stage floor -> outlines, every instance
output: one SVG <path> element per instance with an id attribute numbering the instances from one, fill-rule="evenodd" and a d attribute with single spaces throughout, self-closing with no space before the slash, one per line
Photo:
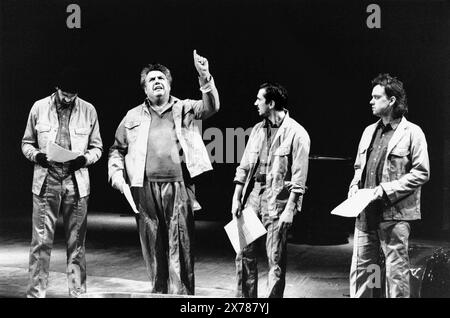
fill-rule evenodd
<path id="1" fill-rule="evenodd" d="M 134 217 L 130 215 L 124 215 L 90 212 L 88 216 L 88 230 L 86 242 L 87 272 L 87 285 L 88 293 L 147 293 L 149 288 Z M 348 279 L 352 250 L 352 238 L 345 244 L 318 246 L 289 243 L 285 298 L 344 298 L 349 296 Z M 195 264 L 196 296 L 221 298 L 234 297 L 235 283 L 234 251 L 223 229 L 224 223 L 218 222 L 196 221 L 195 254 Z M 31 236 L 31 226 L 30 219 L 20 218 L 1 218 L 0 226 L 0 297 L 15 298 L 24 298 L 28 277 L 28 255 Z M 63 229 L 59 220 L 51 259 L 49 284 L 47 298 L 68 298 L 65 270 L 66 258 L 63 236 Z M 429 241 L 411 239 L 411 264 L 419 264 L 438 247 L 450 248 L 450 241 Z M 265 258 L 261 256 L 258 260 L 259 268 L 259 296 L 264 297 L 267 277 L 267 266 Z"/>

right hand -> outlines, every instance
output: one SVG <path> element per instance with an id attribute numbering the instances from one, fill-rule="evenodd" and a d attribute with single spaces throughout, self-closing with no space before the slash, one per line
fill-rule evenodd
<path id="1" fill-rule="evenodd" d="M 47 168 L 49 167 L 49 163 L 47 157 L 45 153 L 38 153 L 35 158 L 36 162 L 41 166 L 45 168 Z"/>
<path id="2" fill-rule="evenodd" d="M 241 216 L 242 208 L 242 204 L 240 200 L 234 199 L 232 203 L 232 207 L 231 212 L 232 216 L 238 218 Z"/>
<path id="3" fill-rule="evenodd" d="M 194 64 L 200 77 L 205 80 L 209 80 L 210 76 L 209 69 L 209 65 L 208 61 L 205 57 L 198 55 L 195 49 L 193 52 Z"/>
<path id="4" fill-rule="evenodd" d="M 357 185 L 353 185 L 350 189 L 348 193 L 348 198 L 349 198 L 356 194 L 356 193 L 359 189 Z"/>
<path id="5" fill-rule="evenodd" d="M 113 189 L 114 188 L 118 190 L 122 193 L 123 193 L 123 187 L 125 183 L 125 179 L 122 177 L 118 178 L 115 178 L 112 182 Z"/>

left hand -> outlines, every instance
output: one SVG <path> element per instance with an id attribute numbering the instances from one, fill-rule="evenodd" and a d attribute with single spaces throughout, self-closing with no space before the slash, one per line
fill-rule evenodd
<path id="1" fill-rule="evenodd" d="M 280 229 L 284 228 L 288 228 L 292 225 L 293 221 L 294 213 L 292 209 L 287 207 L 286 207 L 279 217 L 279 227 Z"/>
<path id="2" fill-rule="evenodd" d="M 200 77 L 205 80 L 208 80 L 210 76 L 209 69 L 209 64 L 207 59 L 197 54 L 196 50 L 193 51 L 194 64 Z"/>
<path id="3" fill-rule="evenodd" d="M 374 200 L 382 199 L 383 195 L 383 188 L 381 186 L 377 186 L 374 190 L 373 199 Z"/>
<path id="4" fill-rule="evenodd" d="M 76 158 L 70 161 L 69 162 L 69 169 L 71 173 L 76 171 L 85 166 L 86 162 L 87 161 L 85 156 L 81 155 Z"/>

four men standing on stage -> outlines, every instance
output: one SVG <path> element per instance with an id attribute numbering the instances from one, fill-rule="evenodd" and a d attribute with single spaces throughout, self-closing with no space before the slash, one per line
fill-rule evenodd
<path id="1" fill-rule="evenodd" d="M 200 121 L 209 118 L 220 109 L 219 95 L 209 70 L 209 61 L 194 51 L 193 57 L 202 96 L 200 100 L 180 99 L 171 95 L 172 76 L 170 70 L 162 64 L 150 64 L 142 69 L 140 76 L 141 85 L 146 95 L 144 102 L 128 111 L 116 130 L 114 143 L 109 150 L 108 179 L 113 187 L 123 192 L 129 186 L 139 212 L 136 216 L 142 250 L 153 293 L 195 294 L 193 249 L 194 213 L 199 207 L 195 194 L 193 178 L 212 168 L 199 126 Z M 408 244 L 410 229 L 409 221 L 420 219 L 420 187 L 429 180 L 430 170 L 426 139 L 420 127 L 404 118 L 408 110 L 405 91 L 402 82 L 388 74 L 380 74 L 372 83 L 372 112 L 381 119 L 364 130 L 357 152 L 354 177 L 350 185 L 349 198 L 362 188 L 374 189 L 374 199 L 356 219 L 350 279 L 350 297 L 374 297 L 382 292 L 369 284 L 369 265 L 380 264 L 380 248 L 385 258 L 386 280 L 385 297 L 410 297 Z M 77 96 L 79 85 L 76 70 L 68 68 L 60 76 L 55 93 L 35 103 L 31 109 L 22 142 L 22 153 L 34 163 L 32 237 L 30 252 L 28 297 L 45 297 L 51 252 L 58 215 L 63 215 L 67 247 L 67 270 L 69 294 L 76 297 L 86 291 L 85 239 L 88 201 L 90 190 L 88 168 L 100 158 L 103 148 L 95 107 Z M 231 209 L 232 217 L 240 218 L 243 208 L 255 211 L 267 230 L 265 245 L 269 266 L 267 297 L 284 297 L 287 251 L 287 232 L 296 213 L 301 210 L 308 170 L 310 139 L 305 129 L 289 115 L 287 90 L 277 83 L 265 83 L 260 86 L 254 104 L 263 120 L 254 126 L 234 178 L 235 188 Z M 235 258 L 238 297 L 258 297 L 258 275 L 256 253 L 258 240 L 244 248 Z M 61 163 L 47 159 L 49 141 L 80 154 L 76 159 Z"/>

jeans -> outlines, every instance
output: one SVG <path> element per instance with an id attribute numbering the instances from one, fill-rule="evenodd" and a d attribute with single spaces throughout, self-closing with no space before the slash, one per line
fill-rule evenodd
<path id="1" fill-rule="evenodd" d="M 80 199 L 78 191 L 72 176 L 61 181 L 47 174 L 40 196 L 33 193 L 32 239 L 30 248 L 29 265 L 29 282 L 26 294 L 29 298 L 36 297 L 42 298 L 46 296 L 46 290 L 48 282 L 50 259 L 53 243 L 57 218 L 62 212 L 65 233 L 65 237 L 67 252 L 67 265 L 66 270 L 68 282 L 69 295 L 75 297 L 82 293 L 86 293 L 86 273 L 85 242 L 87 219 L 87 213 L 88 195 Z"/>
<path id="2" fill-rule="evenodd" d="M 384 292 L 379 289 L 384 288 L 385 296 L 389 298 L 410 298 L 410 267 L 408 251 L 408 241 L 410 233 L 410 226 L 408 222 L 404 221 L 383 221 L 379 225 L 377 230 L 369 231 L 361 231 L 355 228 L 354 239 L 354 246 L 350 274 L 350 297 L 355 298 L 376 297 Z M 380 246 L 385 258 L 385 269 L 377 268 L 380 262 Z M 385 270 L 385 286 L 377 286 L 377 282 L 384 282 L 383 277 L 377 277 L 373 275 L 380 275 Z"/>
<path id="3" fill-rule="evenodd" d="M 245 208 L 251 207 L 256 211 L 267 231 L 265 238 L 265 246 L 269 268 L 267 286 L 267 298 L 282 298 L 284 293 L 287 255 L 287 228 L 280 230 L 278 224 L 278 218 L 269 217 L 267 206 L 267 201 L 266 188 L 255 182 L 255 186 L 249 196 Z M 258 279 L 257 260 L 257 249 L 260 238 L 247 246 L 241 252 L 237 254 L 235 261 L 237 281 L 237 290 L 236 297 L 253 298 L 257 298 Z M 283 210 L 285 205 L 280 205 L 277 209 Z"/>

